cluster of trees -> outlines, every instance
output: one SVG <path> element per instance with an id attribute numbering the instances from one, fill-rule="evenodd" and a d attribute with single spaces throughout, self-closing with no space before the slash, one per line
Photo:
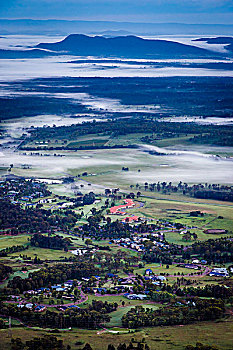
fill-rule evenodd
<path id="1" fill-rule="evenodd" d="M 14 198 L 14 200 L 18 200 L 22 198 L 23 197 L 29 197 L 29 200 L 33 198 L 37 198 L 49 196 L 51 195 L 51 193 L 48 189 L 46 185 L 46 184 L 38 182 L 34 180 L 30 179 L 25 180 L 25 179 L 20 177 L 19 179 L 9 180 L 5 180 L 5 181 L 1 183 L 0 190 L 0 197 L 2 198 L 6 196 L 9 196 Z M 13 164 L 10 166 L 13 167 Z"/>
<path id="2" fill-rule="evenodd" d="M 71 346 L 69 345 L 65 348 L 63 341 L 52 335 L 45 335 L 42 337 L 35 337 L 28 341 L 24 343 L 21 338 L 13 338 L 11 341 L 11 350 L 66 350 L 71 350 Z M 111 344 L 108 345 L 107 350 L 150 350 L 149 346 L 146 343 L 144 338 L 142 341 L 136 341 L 133 337 L 131 341 L 128 346 L 126 343 L 119 344 L 117 347 Z M 83 350 L 94 350 L 90 344 L 86 343 L 82 349 Z M 84 343 L 81 341 L 76 341 L 75 345 L 79 346 Z M 199 350 L 212 350 L 212 348 L 202 348 Z"/>
<path id="3" fill-rule="evenodd" d="M 14 246 L 8 247 L 4 249 L 0 250 L 0 257 L 5 257 L 9 254 L 15 253 L 16 252 L 20 252 L 28 249 L 28 245 L 16 245 L 18 246 Z"/>
<path id="4" fill-rule="evenodd" d="M 131 233 L 135 232 L 133 227 L 131 227 L 128 223 L 124 224 L 118 220 L 111 222 L 111 218 L 107 218 L 107 223 L 103 225 L 100 225 L 101 219 L 102 221 L 102 216 L 98 215 L 93 215 L 88 218 L 88 224 L 85 224 L 79 228 L 77 232 L 81 235 L 86 235 L 99 239 L 113 238 L 129 237 Z"/>
<path id="5" fill-rule="evenodd" d="M 15 317 L 20 319 L 24 324 L 31 326 L 38 326 L 42 327 L 60 329 L 74 327 L 88 329 L 97 329 L 100 325 L 110 321 L 110 317 L 107 310 L 114 311 L 117 309 L 113 303 L 111 306 L 106 305 L 98 311 L 94 309 L 95 305 L 85 308 L 77 308 L 79 307 L 65 309 L 65 312 L 59 312 L 47 310 L 43 313 L 37 313 L 32 310 L 25 308 L 18 308 L 16 304 L 5 304 L 0 301 L 0 312 L 2 315 Z"/>
<path id="6" fill-rule="evenodd" d="M 52 230 L 57 227 L 63 230 L 66 230 L 71 227 L 76 223 L 78 217 L 71 209 L 68 213 L 64 212 L 63 215 L 59 215 L 49 210 L 28 207 L 24 209 L 18 204 L 12 204 L 9 200 L 5 199 L 0 199 L 0 229 L 5 230 L 13 231 L 16 233 L 23 233 L 48 232 Z"/>
<path id="7" fill-rule="evenodd" d="M 179 296 L 185 296 L 190 295 L 188 296 L 208 297 L 226 299 L 231 298 L 233 295 L 233 287 L 228 287 L 224 285 L 220 285 L 208 284 L 206 286 L 202 287 L 194 287 L 196 288 L 189 286 L 190 287 L 185 287 L 182 289 L 178 288 L 175 293 Z"/>
<path id="8" fill-rule="evenodd" d="M 145 309 L 141 306 L 133 308 L 125 314 L 122 318 L 122 324 L 124 327 L 131 328 L 149 327 L 160 326 L 168 326 L 182 324 L 187 324 L 192 323 L 197 321 L 201 321 L 214 320 L 220 318 L 224 315 L 224 305 L 223 301 L 218 299 L 202 300 L 198 298 L 188 301 L 184 305 L 164 307 L 157 310 L 154 310 L 149 308 Z"/>
<path id="9" fill-rule="evenodd" d="M 75 199 L 74 205 L 78 206 L 89 205 L 94 203 L 95 201 L 95 194 L 92 192 L 89 193 L 84 195 L 85 196 L 80 196 Z"/>
<path id="10" fill-rule="evenodd" d="M 107 350 L 150 350 L 150 347 L 146 344 L 144 340 L 142 341 L 135 341 L 135 340 L 133 337 L 131 341 L 128 345 L 125 343 L 119 344 L 116 348 L 114 345 L 110 344 L 108 346 Z M 87 350 L 92 350 L 92 348 L 91 348 Z"/>
<path id="11" fill-rule="evenodd" d="M 202 183 L 190 185 L 186 183 L 182 183 L 181 181 L 176 185 L 171 182 L 167 182 L 163 181 L 164 182 L 150 183 L 146 182 L 142 185 L 137 184 L 135 189 L 141 189 L 142 187 L 146 191 L 168 193 L 183 193 L 183 195 L 187 195 L 192 196 L 198 198 L 208 199 L 212 199 L 226 201 L 233 201 L 233 188 L 232 186 L 216 184 L 207 184 L 209 183 L 201 184 Z"/>
<path id="12" fill-rule="evenodd" d="M 151 233 L 158 228 L 156 224 L 148 224 L 144 222 L 131 226 L 128 222 L 123 223 L 117 219 L 116 221 L 112 221 L 110 217 L 104 218 L 98 211 L 96 214 L 89 216 L 88 220 L 88 224 L 85 224 L 76 229 L 74 231 L 82 236 L 83 235 L 93 237 L 96 239 L 104 239 L 109 238 L 113 239 L 120 238 L 126 238 L 133 234 L 142 233 Z M 107 221 L 104 224 L 100 224 L 102 220 Z"/>
<path id="13" fill-rule="evenodd" d="M 166 291 L 153 291 L 150 295 L 151 299 L 156 302 L 170 302 L 171 299 L 174 298 L 174 294 L 172 294 Z"/>
<path id="14" fill-rule="evenodd" d="M 223 263 L 232 262 L 233 260 L 233 240 L 230 238 L 221 238 L 217 239 L 208 239 L 207 241 L 199 242 L 201 241 L 195 242 L 190 246 L 187 248 L 187 252 L 191 254 L 196 254 L 200 256 L 205 259 L 209 263 L 213 262 L 214 263 Z"/>
<path id="15" fill-rule="evenodd" d="M 40 234 L 34 234 L 31 238 L 31 245 L 34 246 L 43 248 L 56 249 L 60 250 L 65 249 L 63 250 L 68 251 L 68 247 L 71 246 L 71 242 L 69 238 L 63 238 L 63 237 L 58 235 L 52 236 L 47 236 Z"/>
<path id="16" fill-rule="evenodd" d="M 233 202 L 233 189 L 231 188 L 232 189 L 228 191 L 224 191 L 218 190 L 219 191 L 213 190 L 209 190 L 195 191 L 193 195 L 195 196 L 193 197 L 204 199 L 211 199 L 223 201 L 228 201 Z"/>
<path id="17" fill-rule="evenodd" d="M 92 264 L 86 261 L 84 262 L 75 262 L 71 264 L 58 264 L 45 268 L 29 273 L 29 277 L 25 279 L 17 276 L 12 279 L 13 280 L 8 281 L 7 290 L 5 290 L 6 294 L 16 293 L 16 290 L 21 293 L 24 291 L 41 288 L 42 287 L 51 287 L 55 283 L 63 283 L 68 280 L 72 279 L 80 279 L 83 277 L 87 278 L 99 274 L 99 269 Z"/>
<path id="18" fill-rule="evenodd" d="M 50 335 L 45 335 L 42 337 L 35 337 L 32 339 L 25 342 L 23 342 L 21 338 L 12 338 L 11 341 L 11 350 L 61 350 L 65 350 L 65 347 L 63 343 L 63 340 L 59 339 L 57 339 L 57 337 Z M 68 347 L 67 350 L 72 348 Z"/>
<path id="19" fill-rule="evenodd" d="M 233 146 L 232 129 L 231 127 L 228 131 L 226 128 L 224 128 L 220 130 L 215 130 L 213 133 L 213 131 L 206 134 L 203 134 L 195 136 L 194 137 L 192 140 L 192 143 L 201 144 L 209 144 L 223 146 Z"/>
<path id="20" fill-rule="evenodd" d="M 115 303 L 110 303 L 106 301 L 97 300 L 93 300 L 92 302 L 93 303 L 89 305 L 88 308 L 90 311 L 94 311 L 92 310 L 102 313 L 100 314 L 105 314 L 110 313 L 117 310 L 118 305 L 115 301 Z"/>
<path id="21" fill-rule="evenodd" d="M 173 257 L 170 251 L 166 250 L 159 249 L 159 247 L 153 249 L 150 247 L 148 245 L 144 251 L 142 259 L 146 261 L 148 263 L 157 263 L 168 264 L 168 265 L 172 264 L 173 260 Z"/>
<path id="22" fill-rule="evenodd" d="M 0 281 L 1 281 L 8 277 L 13 271 L 11 267 L 3 264 L 1 262 L 0 267 Z"/>
<path id="23" fill-rule="evenodd" d="M 185 350 L 219 350 L 219 348 L 215 346 L 207 345 L 197 342 L 196 345 L 192 346 L 194 345 L 187 345 L 185 348 Z"/>

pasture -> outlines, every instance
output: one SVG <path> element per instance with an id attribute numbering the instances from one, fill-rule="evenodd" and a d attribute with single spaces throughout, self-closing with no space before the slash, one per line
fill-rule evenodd
<path id="1" fill-rule="evenodd" d="M 201 322 L 182 326 L 146 328 L 136 331 L 132 330 L 127 333 L 121 333 L 119 328 L 119 333 L 106 332 L 99 332 L 99 330 L 94 330 L 74 329 L 60 332 L 55 334 L 56 337 L 64 341 L 65 346 L 70 345 L 72 349 L 80 349 L 81 346 L 74 345 L 78 342 L 82 344 L 88 343 L 92 346 L 94 350 L 107 350 L 108 343 L 116 346 L 120 343 L 129 343 L 133 337 L 137 341 L 141 341 L 143 337 L 152 350 L 174 350 L 174 348 L 178 350 L 183 350 L 187 344 L 195 345 L 197 341 L 206 344 L 218 346 L 221 350 L 228 350 L 232 348 L 232 334 L 233 324 L 231 319 L 220 322 Z M 19 337 L 25 341 L 35 337 L 40 337 L 46 334 L 51 334 L 50 330 L 45 330 L 38 328 L 34 329 L 18 327 L 12 327 L 12 336 L 15 338 Z M 0 333 L 2 350 L 9 350 L 10 346 L 10 339 L 7 329 L 1 329 Z"/>

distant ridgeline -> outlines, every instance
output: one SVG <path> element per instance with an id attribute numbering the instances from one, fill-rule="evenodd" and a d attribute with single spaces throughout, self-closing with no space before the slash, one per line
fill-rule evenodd
<path id="1" fill-rule="evenodd" d="M 30 50 L 0 50 L 0 58 L 33 58 L 57 55 L 68 55 L 87 56 L 110 57 L 141 58 L 199 58 L 222 57 L 224 54 L 218 53 L 194 46 L 166 40 L 152 39 L 144 39 L 133 35 L 125 36 L 119 36 L 107 38 L 103 36 L 93 36 L 95 37 L 79 34 L 71 34 L 61 41 L 54 43 L 41 43 Z"/>
<path id="2" fill-rule="evenodd" d="M 207 57 L 214 56 L 213 52 L 200 48 L 175 42 L 163 40 L 152 40 L 144 39 L 134 36 L 120 36 L 111 38 L 107 38 L 100 36 L 91 37 L 89 36 L 78 34 L 73 34 L 68 36 L 62 41 L 55 43 L 40 43 L 36 48 L 50 50 L 57 52 L 63 52 L 83 56 L 96 56 L 119 57 L 147 58 L 174 57 Z"/>

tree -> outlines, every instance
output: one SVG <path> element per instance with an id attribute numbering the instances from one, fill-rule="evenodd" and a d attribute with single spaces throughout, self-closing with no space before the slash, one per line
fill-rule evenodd
<path id="1" fill-rule="evenodd" d="M 107 350 L 115 350 L 115 349 L 114 345 L 110 344 L 109 343 Z"/>
<path id="2" fill-rule="evenodd" d="M 92 240 L 91 239 L 87 239 L 86 238 L 85 243 L 87 246 L 87 247 L 92 244 Z"/>
<path id="3" fill-rule="evenodd" d="M 83 346 L 83 350 L 93 350 L 93 349 L 89 343 L 86 343 L 84 347 Z"/>

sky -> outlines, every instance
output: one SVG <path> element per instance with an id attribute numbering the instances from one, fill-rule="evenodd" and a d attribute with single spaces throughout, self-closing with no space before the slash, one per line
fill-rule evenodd
<path id="1" fill-rule="evenodd" d="M 233 0 L 0 0 L 0 18 L 7 18 L 11 19 L 18 18 L 46 19 L 91 20 L 127 21 L 132 22 L 150 22 L 154 23 L 159 22 L 200 23 L 208 23 L 233 24 Z"/>

